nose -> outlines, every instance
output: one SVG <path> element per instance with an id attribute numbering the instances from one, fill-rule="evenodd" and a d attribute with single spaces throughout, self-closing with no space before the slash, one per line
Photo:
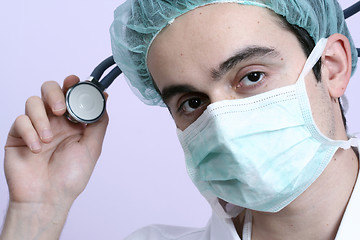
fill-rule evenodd
<path id="1" fill-rule="evenodd" d="M 230 87 L 226 86 L 215 86 L 208 95 L 211 104 L 212 103 L 213 103 L 225 100 L 230 100 L 239 98 L 236 93 L 234 89 Z"/>

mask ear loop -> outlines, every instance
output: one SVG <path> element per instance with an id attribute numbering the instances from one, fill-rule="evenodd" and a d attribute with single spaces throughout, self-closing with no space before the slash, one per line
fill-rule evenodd
<path id="1" fill-rule="evenodd" d="M 307 59 L 305 63 L 302 71 L 299 77 L 299 79 L 301 79 L 305 77 L 313 68 L 313 67 L 318 61 L 320 59 L 325 48 L 328 40 L 327 38 L 321 38 L 315 46 L 311 53 Z"/>
<path id="2" fill-rule="evenodd" d="M 346 19 L 354 15 L 360 11 L 360 1 L 357 2 L 343 11 L 344 15 L 345 20 Z M 357 48 L 358 56 L 359 58 L 360 56 L 360 48 Z"/>

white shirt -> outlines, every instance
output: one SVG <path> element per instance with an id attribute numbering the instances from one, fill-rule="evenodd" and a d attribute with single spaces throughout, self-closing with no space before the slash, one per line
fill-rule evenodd
<path id="1" fill-rule="evenodd" d="M 160 225 L 151 225 L 138 230 L 126 238 L 124 240 L 220 240 L 241 240 L 237 233 L 233 223 L 231 219 L 226 219 L 218 217 L 214 212 L 205 228 L 190 228 Z M 358 240 L 360 236 L 360 184 L 358 180 L 354 188 L 353 192 L 346 209 L 337 234 L 335 240 Z M 251 214 L 247 214 L 251 211 L 248 211 L 245 217 L 245 221 L 243 233 L 243 240 L 251 237 Z"/>

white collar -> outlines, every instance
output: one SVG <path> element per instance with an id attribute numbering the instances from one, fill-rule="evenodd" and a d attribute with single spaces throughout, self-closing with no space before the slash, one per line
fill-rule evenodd
<path id="1" fill-rule="evenodd" d="M 359 176 L 360 174 L 358 172 L 358 177 L 356 182 L 350 199 L 347 206 L 342 220 L 337 234 L 335 240 L 354 240 L 359 239 L 360 231 L 359 223 L 360 221 L 360 187 Z"/>

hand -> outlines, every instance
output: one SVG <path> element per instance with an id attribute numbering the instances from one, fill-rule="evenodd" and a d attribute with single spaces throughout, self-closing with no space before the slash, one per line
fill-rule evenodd
<path id="1" fill-rule="evenodd" d="M 62 90 L 56 82 L 45 82 L 42 87 L 42 97 L 32 97 L 27 100 L 25 115 L 19 116 L 14 123 L 9 133 L 5 148 L 5 158 L 4 162 L 5 174 L 9 189 L 10 199 L 9 210 L 12 205 L 30 206 L 45 206 L 56 209 L 69 209 L 74 200 L 85 188 L 89 180 L 101 151 L 103 141 L 108 121 L 107 113 L 97 122 L 89 125 L 71 123 L 63 115 L 66 111 L 64 94 L 68 88 L 80 80 L 75 76 L 69 76 L 64 81 Z"/>

